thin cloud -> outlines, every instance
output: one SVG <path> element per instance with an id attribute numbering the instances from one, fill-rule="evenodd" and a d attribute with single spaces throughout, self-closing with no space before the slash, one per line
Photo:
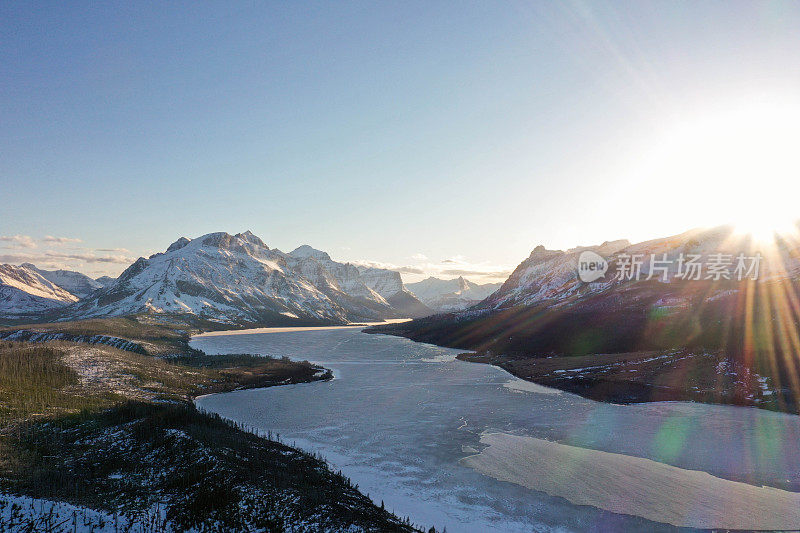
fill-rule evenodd
<path id="1" fill-rule="evenodd" d="M 417 276 L 452 277 L 462 276 L 479 279 L 486 282 L 504 281 L 510 275 L 511 270 L 499 265 L 473 264 L 467 262 L 463 256 L 456 256 L 452 259 L 446 259 L 438 263 L 428 263 L 420 265 L 398 265 L 384 262 L 365 260 L 359 260 L 351 262 L 358 266 L 391 270 L 399 273 Z M 452 265 L 457 265 L 456 269 Z"/>
<path id="2" fill-rule="evenodd" d="M 425 255 L 421 253 L 417 253 L 413 255 L 410 258 L 418 261 L 424 261 L 428 259 L 429 258 Z"/>
<path id="3" fill-rule="evenodd" d="M 419 267 L 407 266 L 398 267 L 391 270 L 401 273 L 412 274 L 424 274 L 427 272 Z"/>
<path id="4" fill-rule="evenodd" d="M 47 235 L 41 241 L 46 243 L 55 244 L 80 243 L 83 241 L 78 238 L 58 237 Z"/>
<path id="5" fill-rule="evenodd" d="M 457 269 L 449 269 L 441 271 L 441 275 L 454 276 L 475 276 L 497 278 L 506 278 L 510 275 L 511 271 L 506 270 L 500 271 L 485 271 L 479 270 Z"/>
<path id="6" fill-rule="evenodd" d="M 356 260 L 351 262 L 352 264 L 363 267 L 390 270 L 400 273 L 415 274 L 424 274 L 425 270 L 417 266 L 405 265 L 397 265 L 389 263 L 366 260 Z"/>
<path id="7" fill-rule="evenodd" d="M 0 263 L 8 263 L 15 264 L 28 262 L 32 263 L 43 256 L 40 255 L 28 254 L 0 254 Z"/>
<path id="8" fill-rule="evenodd" d="M 130 252 L 128 249 L 124 248 L 98 248 L 94 251 L 99 252 L 117 253 L 124 254 L 129 254 Z"/>
<path id="9" fill-rule="evenodd" d="M 25 235 L 15 235 L 13 236 L 0 236 L 0 242 L 12 243 L 12 246 L 6 246 L 6 248 L 36 248 L 37 244 L 32 237 Z"/>
<path id="10" fill-rule="evenodd" d="M 126 264 L 132 263 L 133 259 L 127 256 L 122 255 L 102 256 L 97 256 L 91 253 L 77 254 L 66 254 L 54 252 L 46 252 L 43 256 L 50 258 L 55 259 L 81 261 L 87 263 L 103 263 Z"/>

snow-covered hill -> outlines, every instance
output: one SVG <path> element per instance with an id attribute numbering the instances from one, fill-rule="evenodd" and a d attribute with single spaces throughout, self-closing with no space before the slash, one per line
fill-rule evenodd
<path id="1" fill-rule="evenodd" d="M 0 316 L 7 317 L 19 317 L 28 316 L 61 308 L 78 301 L 78 297 L 58 286 L 45 278 L 34 269 L 24 266 L 16 266 L 4 264 L 0 266 Z"/>
<path id="2" fill-rule="evenodd" d="M 399 274 L 386 270 L 372 272 L 366 278 L 356 266 L 334 262 L 326 253 L 304 245 L 288 254 L 269 247 L 249 231 L 240 234 L 212 233 L 192 240 L 182 237 L 161 253 L 139 259 L 108 286 L 97 291 L 69 309 L 70 317 L 118 316 L 145 312 L 169 314 L 190 314 L 207 319 L 232 323 L 272 323 L 291 320 L 332 322 L 339 323 L 407 316 L 405 310 L 393 304 L 374 286 L 386 287 L 399 280 Z M 389 294 L 390 298 L 404 291 L 401 280 L 395 294 Z"/>
<path id="3" fill-rule="evenodd" d="M 102 287 L 103 284 L 79 272 L 64 270 L 56 270 L 50 271 L 37 268 L 34 264 L 24 263 L 21 266 L 37 272 L 43 277 L 52 283 L 71 293 L 79 298 L 83 298 L 87 296 L 92 292 Z"/>
<path id="4" fill-rule="evenodd" d="M 422 281 L 406 284 L 406 288 L 421 300 L 427 306 L 439 312 L 446 312 L 462 310 L 474 305 L 483 300 L 499 288 L 503 284 L 499 283 L 478 284 L 460 277 L 454 279 L 446 280 L 430 277 Z"/>

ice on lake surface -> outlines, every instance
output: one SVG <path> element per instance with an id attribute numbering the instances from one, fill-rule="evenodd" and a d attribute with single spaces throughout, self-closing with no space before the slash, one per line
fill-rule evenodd
<path id="1" fill-rule="evenodd" d="M 800 417 L 750 408 L 672 402 L 621 406 L 602 403 L 521 384 L 504 371 L 490 366 L 453 360 L 458 351 L 389 336 L 364 334 L 358 328 L 197 337 L 191 345 L 210 353 L 252 353 L 312 360 L 334 370 L 334 381 L 243 391 L 199 398 L 198 406 L 257 429 L 280 434 L 283 441 L 321 453 L 335 468 L 343 470 L 372 499 L 426 527 L 447 527 L 450 532 L 585 530 L 673 530 L 663 520 L 697 526 L 713 524 L 717 514 L 737 520 L 736 490 L 751 501 L 761 499 L 781 521 L 800 529 L 796 490 L 800 490 Z M 604 492 L 642 495 L 641 500 L 627 497 L 621 506 Z M 709 499 L 722 491 L 731 496 L 721 503 Z M 663 502 L 645 501 L 647 494 L 663 495 Z M 563 469 L 564 483 L 551 481 Z M 494 434 L 528 438 L 522 439 L 498 438 Z M 585 449 L 609 452 L 595 455 Z"/>

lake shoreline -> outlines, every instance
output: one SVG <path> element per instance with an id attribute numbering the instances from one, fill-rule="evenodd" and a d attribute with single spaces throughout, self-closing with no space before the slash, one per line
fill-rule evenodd
<path id="1" fill-rule="evenodd" d="M 381 508 L 319 457 L 287 445 L 268 433 L 258 435 L 216 415 L 196 409 L 196 399 L 219 393 L 331 380 L 331 370 L 305 361 L 240 354 L 208 355 L 189 346 L 190 338 L 184 329 L 114 318 L 77 323 L 40 325 L 42 342 L 0 341 L 0 363 L 6 364 L 5 379 L 14 379 L 6 390 L 0 386 L 0 457 L 4 466 L 0 481 L 0 509 L 18 501 L 38 501 L 42 504 L 10 516 L 20 528 L 38 528 L 49 512 L 66 502 L 86 514 L 99 516 L 95 531 L 107 531 L 98 525 L 104 516 L 126 515 L 129 524 L 143 526 L 153 519 L 179 530 L 195 527 L 241 531 L 299 527 L 407 533 L 419 531 L 408 522 Z M 41 392 L 43 371 L 61 380 Z M 127 340 L 130 344 L 107 345 L 96 341 L 95 336 Z M 82 341 L 48 340 L 51 335 L 79 335 Z M 42 405 L 31 403 L 41 397 Z"/>
<path id="2" fill-rule="evenodd" d="M 499 354 L 480 350 L 458 354 L 457 359 L 467 362 L 487 364 L 500 368 L 525 381 L 571 393 L 596 401 L 618 404 L 632 404 L 671 401 L 680 401 L 751 407 L 797 415 L 800 414 L 800 407 L 791 388 L 777 386 L 773 378 L 759 375 L 734 358 L 727 357 L 720 351 L 694 351 L 683 349 L 584 355 L 558 355 L 542 356 L 523 354 Z M 364 333 L 389 335 L 454 349 L 469 349 L 419 335 L 409 328 L 392 325 L 378 325 L 364 329 Z"/>

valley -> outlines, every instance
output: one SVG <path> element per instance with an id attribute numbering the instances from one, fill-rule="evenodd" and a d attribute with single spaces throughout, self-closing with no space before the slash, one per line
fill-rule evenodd
<path id="1" fill-rule="evenodd" d="M 749 249 L 752 243 L 734 239 L 725 227 L 639 243 L 616 241 L 564 251 L 536 247 L 503 284 L 475 284 L 462 277 L 405 284 L 397 271 L 333 261 L 327 253 L 304 245 L 287 254 L 268 246 L 250 232 L 178 239 L 163 252 L 136 260 L 117 279 L 99 282 L 76 272 L 47 271 L 28 264 L 0 269 L 0 345 L 13 382 L 0 386 L 3 396 L 0 490 L 31 505 L 74 506 L 99 523 L 115 512 L 132 522 L 160 520 L 176 530 L 201 525 L 242 530 L 277 527 L 299 530 L 418 531 L 420 523 L 469 531 L 526 531 L 529 522 L 578 528 L 586 521 L 619 521 L 632 530 L 755 525 L 745 513 L 725 518 L 709 506 L 689 517 L 647 496 L 620 509 L 598 494 L 545 484 L 524 465 L 580 456 L 585 448 L 601 451 L 597 461 L 647 471 L 645 478 L 668 485 L 682 479 L 702 494 L 724 485 L 732 498 L 767 497 L 749 486 L 762 483 L 781 491 L 780 502 L 790 502 L 800 482 L 793 474 L 782 480 L 769 464 L 748 472 L 711 459 L 709 441 L 698 451 L 664 452 L 661 441 L 702 429 L 720 416 L 749 435 L 775 416 L 794 417 L 800 404 L 793 357 L 800 318 L 792 302 L 799 301 L 800 254 L 788 245 L 767 256 L 761 280 L 683 279 L 675 269 L 654 277 L 655 260 Z M 578 259 L 587 249 L 608 259 L 609 275 L 591 282 L 578 280 Z M 653 415 L 669 429 L 673 419 L 688 421 L 665 436 L 636 429 L 632 447 L 609 437 L 639 427 Z M 618 264 L 634 254 L 643 256 L 641 277 L 614 276 Z M 724 437 L 735 461 L 750 462 L 735 430 Z M 781 437 L 780 464 L 794 465 L 799 454 Z M 470 487 L 460 490 L 433 472 L 441 468 Z M 533 491 L 519 494 L 485 481 L 488 477 Z M 447 428 L 444 438 L 423 427 L 431 419 Z M 561 419 L 570 411 L 587 424 L 583 430 Z M 476 505 L 478 488 L 494 495 L 487 506 Z M 375 448 L 394 438 L 392 460 Z M 544 514 L 529 515 L 523 502 L 537 501 Z M 17 512 L 15 520 L 43 520 L 43 514 Z M 397 411 L 407 395 L 418 406 L 407 413 Z M 483 406 L 476 411 L 456 407 L 473 400 Z M 432 491 L 423 503 L 416 494 L 422 485 Z M 792 526 L 795 515 L 787 514 L 775 524 Z M 695 477 L 692 468 L 710 473 L 713 479 Z M 425 454 L 426 441 L 435 449 L 433 462 Z M 449 511 L 444 502 L 455 494 L 458 501 Z M 571 504 L 590 505 L 590 512 L 576 511 Z M 503 465 L 510 459 L 515 464 L 513 476 Z M 133 455 L 113 449 L 120 441 Z M 194 459 L 175 463 L 175 453 Z M 556 500 L 539 500 L 542 490 Z M 157 486 L 157 498 L 143 489 Z M 286 468 L 297 475 L 275 475 Z M 370 405 L 363 413 L 353 406 Z"/>
<path id="2" fill-rule="evenodd" d="M 96 531 L 179 531 L 187 528 L 237 530 L 293 528 L 297 531 L 349 528 L 354 531 L 416 531 L 413 527 L 374 504 L 320 458 L 288 446 L 278 435 L 257 436 L 241 427 L 196 410 L 190 400 L 202 394 L 276 386 L 332 379 L 330 370 L 307 362 L 277 357 L 236 354 L 210 356 L 188 345 L 189 335 L 182 325 L 126 317 L 69 323 L 29 325 L 50 338 L 16 341 L 0 340 L 0 524 L 12 531 L 45 530 L 53 533 L 86 527 Z M 117 347 L 95 341 L 97 337 L 108 338 L 123 335 L 128 344 Z M 55 335 L 82 336 L 69 341 L 53 339 Z"/>

